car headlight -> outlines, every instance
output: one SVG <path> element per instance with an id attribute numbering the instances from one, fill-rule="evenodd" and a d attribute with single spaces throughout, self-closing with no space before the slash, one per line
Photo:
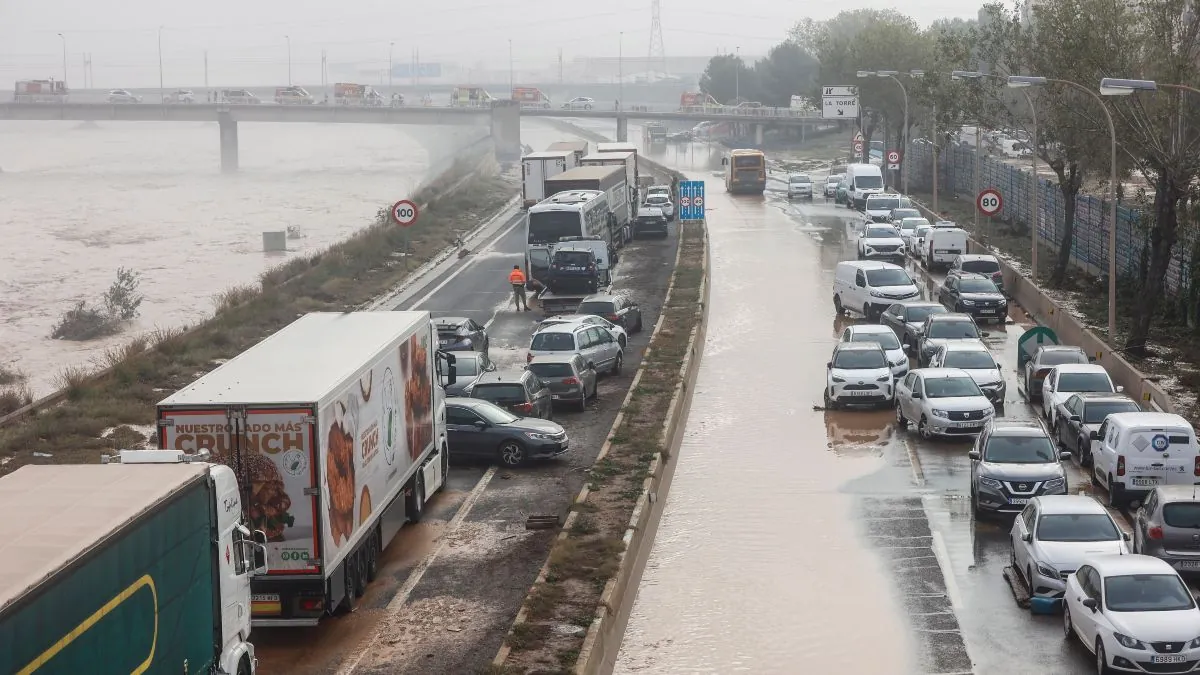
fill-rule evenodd
<path id="1" fill-rule="evenodd" d="M 1001 489 L 1002 485 L 1000 481 L 989 477 L 980 476 L 978 480 L 981 485 L 995 489 Z"/>
<path id="2" fill-rule="evenodd" d="M 890 364 L 893 365 L 891 366 L 897 367 L 908 364 L 907 363 L 907 358 L 902 358 Z"/>
<path id="3" fill-rule="evenodd" d="M 1045 482 L 1044 487 L 1045 490 L 1056 490 L 1061 489 L 1065 487 L 1065 478 L 1055 478 Z"/>
<path id="4" fill-rule="evenodd" d="M 1200 648 L 1200 636 L 1189 642 L 1188 649 L 1193 649 Z"/>
<path id="5" fill-rule="evenodd" d="M 996 413 L 994 408 L 988 408 L 990 409 L 984 409 L 983 413 L 984 418 L 992 416 Z"/>
<path id="6" fill-rule="evenodd" d="M 1057 570 L 1049 566 L 1042 563 L 1037 563 L 1037 567 L 1038 573 L 1045 577 L 1059 580 L 1060 576 Z"/>
<path id="7" fill-rule="evenodd" d="M 836 376 L 832 376 L 831 378 L 832 382 L 837 383 L 844 383 L 845 379 Z"/>
<path id="8" fill-rule="evenodd" d="M 971 300 L 970 300 L 965 299 L 961 300 L 962 304 L 966 306 L 973 306 L 976 304 L 975 301 Z"/>
<path id="9" fill-rule="evenodd" d="M 932 414 L 937 417 L 948 418 L 949 416 L 948 412 L 943 410 L 937 409 L 932 409 Z"/>
<path id="10" fill-rule="evenodd" d="M 1143 642 L 1131 637 L 1114 631 L 1113 635 L 1117 642 L 1128 649 L 1143 650 L 1146 648 Z"/>
<path id="11" fill-rule="evenodd" d="M 550 434 L 534 432 L 526 432 L 526 436 L 532 439 L 537 440 L 554 440 L 554 435 Z"/>
<path id="12" fill-rule="evenodd" d="M 872 297 L 885 297 L 884 293 L 880 291 L 877 291 L 873 290 L 869 292 Z"/>
<path id="13" fill-rule="evenodd" d="M 893 379 L 890 373 L 886 374 L 888 375 L 884 375 L 877 378 L 878 383 L 879 382 L 889 382 Z"/>

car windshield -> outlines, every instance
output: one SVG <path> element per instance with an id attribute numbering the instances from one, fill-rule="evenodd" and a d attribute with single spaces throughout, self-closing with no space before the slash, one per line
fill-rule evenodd
<path id="1" fill-rule="evenodd" d="M 793 175 L 789 177 L 789 183 L 811 183 L 812 181 L 810 177 L 806 175 Z"/>
<path id="2" fill-rule="evenodd" d="M 526 398 L 525 388 L 522 384 L 512 383 L 488 383 L 475 386 L 470 393 L 472 397 L 494 402 L 519 400 L 523 402 Z"/>
<path id="3" fill-rule="evenodd" d="M 881 269 L 867 270 L 866 275 L 869 285 L 875 288 L 890 286 L 906 286 L 914 284 L 906 271 L 902 269 L 895 269 L 885 268 Z"/>
<path id="4" fill-rule="evenodd" d="M 911 218 L 916 218 L 920 217 L 920 213 L 917 209 L 905 208 L 897 208 L 891 213 L 893 220 L 903 220 Z"/>
<path id="5" fill-rule="evenodd" d="M 1113 389 L 1111 382 L 1105 373 L 1062 373 L 1059 377 L 1056 390 L 1062 392 L 1099 392 L 1112 393 Z"/>
<path id="6" fill-rule="evenodd" d="M 1125 402 L 1099 402 L 1089 403 L 1085 405 L 1083 413 L 1083 422 L 1086 424 L 1100 424 L 1110 414 L 1125 412 L 1139 412 L 1140 410 L 1136 403 L 1132 401 Z"/>
<path id="7" fill-rule="evenodd" d="M 926 306 L 909 307 L 906 311 L 906 322 L 911 323 L 922 323 L 929 315 L 947 313 L 948 310 L 943 306 L 939 305 L 930 305 Z"/>
<path id="8" fill-rule="evenodd" d="M 897 238 L 899 235 L 898 231 L 892 227 L 870 227 L 865 230 L 864 237 L 869 239 L 882 238 Z"/>
<path id="9" fill-rule="evenodd" d="M 1105 514 L 1096 514 L 1050 514 L 1042 515 L 1037 524 L 1037 540 L 1042 541 L 1065 542 L 1084 542 L 1115 541 L 1121 539 L 1121 534 L 1109 516 Z"/>
<path id="10" fill-rule="evenodd" d="M 855 187 L 860 190 L 867 189 L 879 189 L 883 187 L 882 176 L 861 175 L 854 178 Z M 882 206 L 875 208 L 883 208 Z M 896 207 L 888 207 L 892 208 Z"/>
<path id="11" fill-rule="evenodd" d="M 931 226 L 927 226 L 923 225 L 918 227 L 916 231 L 914 236 L 920 237 L 922 238 L 930 232 L 934 228 Z"/>
<path id="12" fill-rule="evenodd" d="M 890 350 L 901 349 L 901 345 L 893 332 L 889 330 L 885 332 L 857 332 L 852 334 L 851 341 L 856 343 L 873 342 L 879 344 L 884 350 Z"/>
<path id="13" fill-rule="evenodd" d="M 480 369 L 480 359 L 468 356 L 456 356 L 455 365 L 455 371 L 456 377 L 471 376 L 479 375 Z M 441 363 L 439 360 L 439 368 Z"/>
<path id="14" fill-rule="evenodd" d="M 1116 612 L 1179 611 L 1189 610 L 1195 607 L 1195 601 L 1176 573 L 1169 574 L 1138 574 L 1107 577 L 1104 582 L 1104 598 L 1107 609 Z"/>
<path id="15" fill-rule="evenodd" d="M 512 423 L 520 419 L 520 418 L 497 406 L 489 402 L 474 405 L 474 411 L 480 415 L 487 421 L 493 424 L 503 425 Z"/>
<path id="16" fill-rule="evenodd" d="M 833 362 L 833 367 L 838 369 L 853 370 L 878 369 L 887 367 L 886 359 L 882 351 L 868 350 L 846 350 L 839 351 Z"/>
<path id="17" fill-rule="evenodd" d="M 1171 527 L 1186 529 L 1200 530 L 1200 502 L 1176 502 L 1163 505 L 1163 515 L 1165 524 Z"/>
<path id="18" fill-rule="evenodd" d="M 1088 362 L 1086 355 L 1077 350 L 1057 350 L 1043 351 L 1038 359 L 1038 363 L 1043 367 L 1068 364 L 1083 364 Z"/>
<path id="19" fill-rule="evenodd" d="M 960 284 L 960 291 L 966 293 L 994 293 L 998 292 L 997 288 L 992 281 L 985 279 L 961 279 Z"/>
<path id="20" fill-rule="evenodd" d="M 559 251 L 554 254 L 553 262 L 560 265 L 585 266 L 591 264 L 591 256 L 588 252 L 582 251 Z"/>
<path id="21" fill-rule="evenodd" d="M 983 395 L 975 381 L 969 377 L 938 377 L 925 379 L 925 391 L 927 396 L 932 399 L 977 396 Z"/>
<path id="22" fill-rule="evenodd" d="M 439 327 L 437 332 L 440 339 L 458 339 L 465 336 L 466 332 L 464 328 L 460 327 Z"/>
<path id="23" fill-rule="evenodd" d="M 928 338 L 949 339 L 967 339 L 980 337 L 977 327 L 973 322 L 966 320 L 952 320 L 948 321 L 933 321 L 929 329 Z"/>
<path id="24" fill-rule="evenodd" d="M 569 333 L 555 332 L 542 332 L 534 335 L 530 347 L 530 351 L 575 351 L 575 343 L 573 334 Z"/>
<path id="25" fill-rule="evenodd" d="M 993 435 L 988 439 L 984 452 L 983 458 L 986 462 L 1009 464 L 1049 463 L 1057 461 L 1057 453 L 1054 446 L 1048 437 L 1042 436 L 1013 436 Z"/>
<path id="26" fill-rule="evenodd" d="M 593 301 L 591 302 L 584 302 L 580 304 L 577 311 L 581 314 L 610 314 L 614 312 L 612 302 L 602 301 Z"/>
<path id="27" fill-rule="evenodd" d="M 564 363 L 537 363 L 528 365 L 528 369 L 543 379 L 558 378 L 565 378 L 573 376 L 573 372 L 570 364 Z"/>
<path id="28" fill-rule="evenodd" d="M 889 211 L 900 207 L 900 199 L 897 197 L 892 197 L 888 198 L 868 198 L 866 205 L 865 210 L 874 211 L 884 210 Z"/>
<path id="29" fill-rule="evenodd" d="M 646 203 L 658 205 L 661 205 L 669 203 L 669 199 L 666 195 L 658 194 L 654 194 L 656 195 L 651 195 L 647 198 Z"/>
<path id="30" fill-rule="evenodd" d="M 964 271 L 972 273 L 990 275 L 1000 270 L 999 264 L 995 261 L 983 259 L 981 260 L 972 260 L 963 262 L 961 267 Z"/>
<path id="31" fill-rule="evenodd" d="M 996 369 L 996 364 L 990 352 L 979 350 L 981 351 L 950 351 L 946 352 L 945 357 L 942 363 L 942 367 L 968 369 Z"/>
<path id="32" fill-rule="evenodd" d="M 928 221 L 923 218 L 906 218 L 902 220 L 902 227 L 906 229 L 918 229 L 922 227 L 928 227 L 929 225 Z"/>

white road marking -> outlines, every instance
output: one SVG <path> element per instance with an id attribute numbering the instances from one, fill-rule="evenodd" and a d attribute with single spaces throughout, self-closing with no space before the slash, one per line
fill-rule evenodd
<path id="1" fill-rule="evenodd" d="M 465 270 L 471 267 L 480 259 L 473 257 L 469 261 L 452 272 L 440 283 L 424 296 L 411 303 L 411 307 L 415 309 L 427 301 L 452 281 Z M 481 250 L 472 254 L 476 256 L 492 251 L 499 242 L 513 230 L 524 224 L 524 219 L 518 219 L 515 223 L 496 236 L 488 246 Z"/>
<path id="2" fill-rule="evenodd" d="M 481 496 L 496 473 L 497 468 L 493 465 L 485 473 L 462 504 L 439 537 L 439 545 L 426 556 L 410 575 L 408 579 L 384 609 L 387 615 L 395 615 L 403 608 L 414 589 L 449 542 L 451 536 L 456 532 Z M 355 657 L 336 671 L 336 675 L 349 675 L 354 672 L 374 644 L 378 642 L 380 635 L 377 631 L 366 644 L 359 645 Z"/>

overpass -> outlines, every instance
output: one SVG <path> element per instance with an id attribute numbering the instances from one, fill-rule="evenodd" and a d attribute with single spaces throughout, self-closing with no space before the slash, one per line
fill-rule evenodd
<path id="1" fill-rule="evenodd" d="M 489 126 L 500 158 L 520 156 L 520 121 L 522 116 L 615 119 L 618 140 L 627 140 L 629 119 L 656 121 L 725 121 L 753 124 L 760 144 L 765 125 L 805 126 L 826 122 L 817 113 L 783 108 L 704 106 L 670 110 L 641 105 L 621 110 L 542 108 L 522 108 L 512 101 L 498 100 L 490 107 L 413 106 L 371 107 L 327 105 L 219 104 L 202 103 L 178 104 L 38 103 L 0 103 L 0 120 L 167 122 L 217 122 L 219 126 L 222 171 L 236 171 L 238 164 L 238 123 L 336 123 Z"/>

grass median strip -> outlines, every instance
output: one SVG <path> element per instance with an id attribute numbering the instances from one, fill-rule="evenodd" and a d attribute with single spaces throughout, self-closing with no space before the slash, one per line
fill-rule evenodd
<path id="1" fill-rule="evenodd" d="M 190 330 L 161 330 L 110 351 L 98 366 L 112 369 L 96 377 L 84 368 L 70 368 L 58 377 L 67 399 L 7 425 L 0 434 L 0 475 L 27 463 L 93 463 L 101 450 L 136 446 L 149 440 L 144 428 L 154 423 L 156 402 L 311 311 L 349 311 L 392 288 L 500 207 L 512 196 L 516 184 L 501 177 L 481 177 L 469 180 L 454 191 L 438 195 L 434 190 L 416 196 L 429 203 L 418 222 L 405 230 L 389 222 L 384 208 L 377 221 L 352 237 L 316 254 L 297 257 L 262 274 L 258 285 L 229 288 L 214 298 L 215 316 Z"/>
<path id="2" fill-rule="evenodd" d="M 669 454 L 662 441 L 665 416 L 682 377 L 681 367 L 689 350 L 690 339 L 702 316 L 698 308 L 704 281 L 705 236 L 703 224 L 681 224 L 680 251 L 670 295 L 622 414 L 608 441 L 608 451 L 589 470 L 586 497 L 574 504 L 572 521 L 560 535 L 550 553 L 544 580 L 539 579 L 527 597 L 520 617 L 505 640 L 510 651 L 503 665 L 491 668 L 494 673 L 536 673 L 573 672 L 588 628 L 592 624 L 605 586 L 617 574 L 625 546 L 623 538 L 656 456 Z"/>

